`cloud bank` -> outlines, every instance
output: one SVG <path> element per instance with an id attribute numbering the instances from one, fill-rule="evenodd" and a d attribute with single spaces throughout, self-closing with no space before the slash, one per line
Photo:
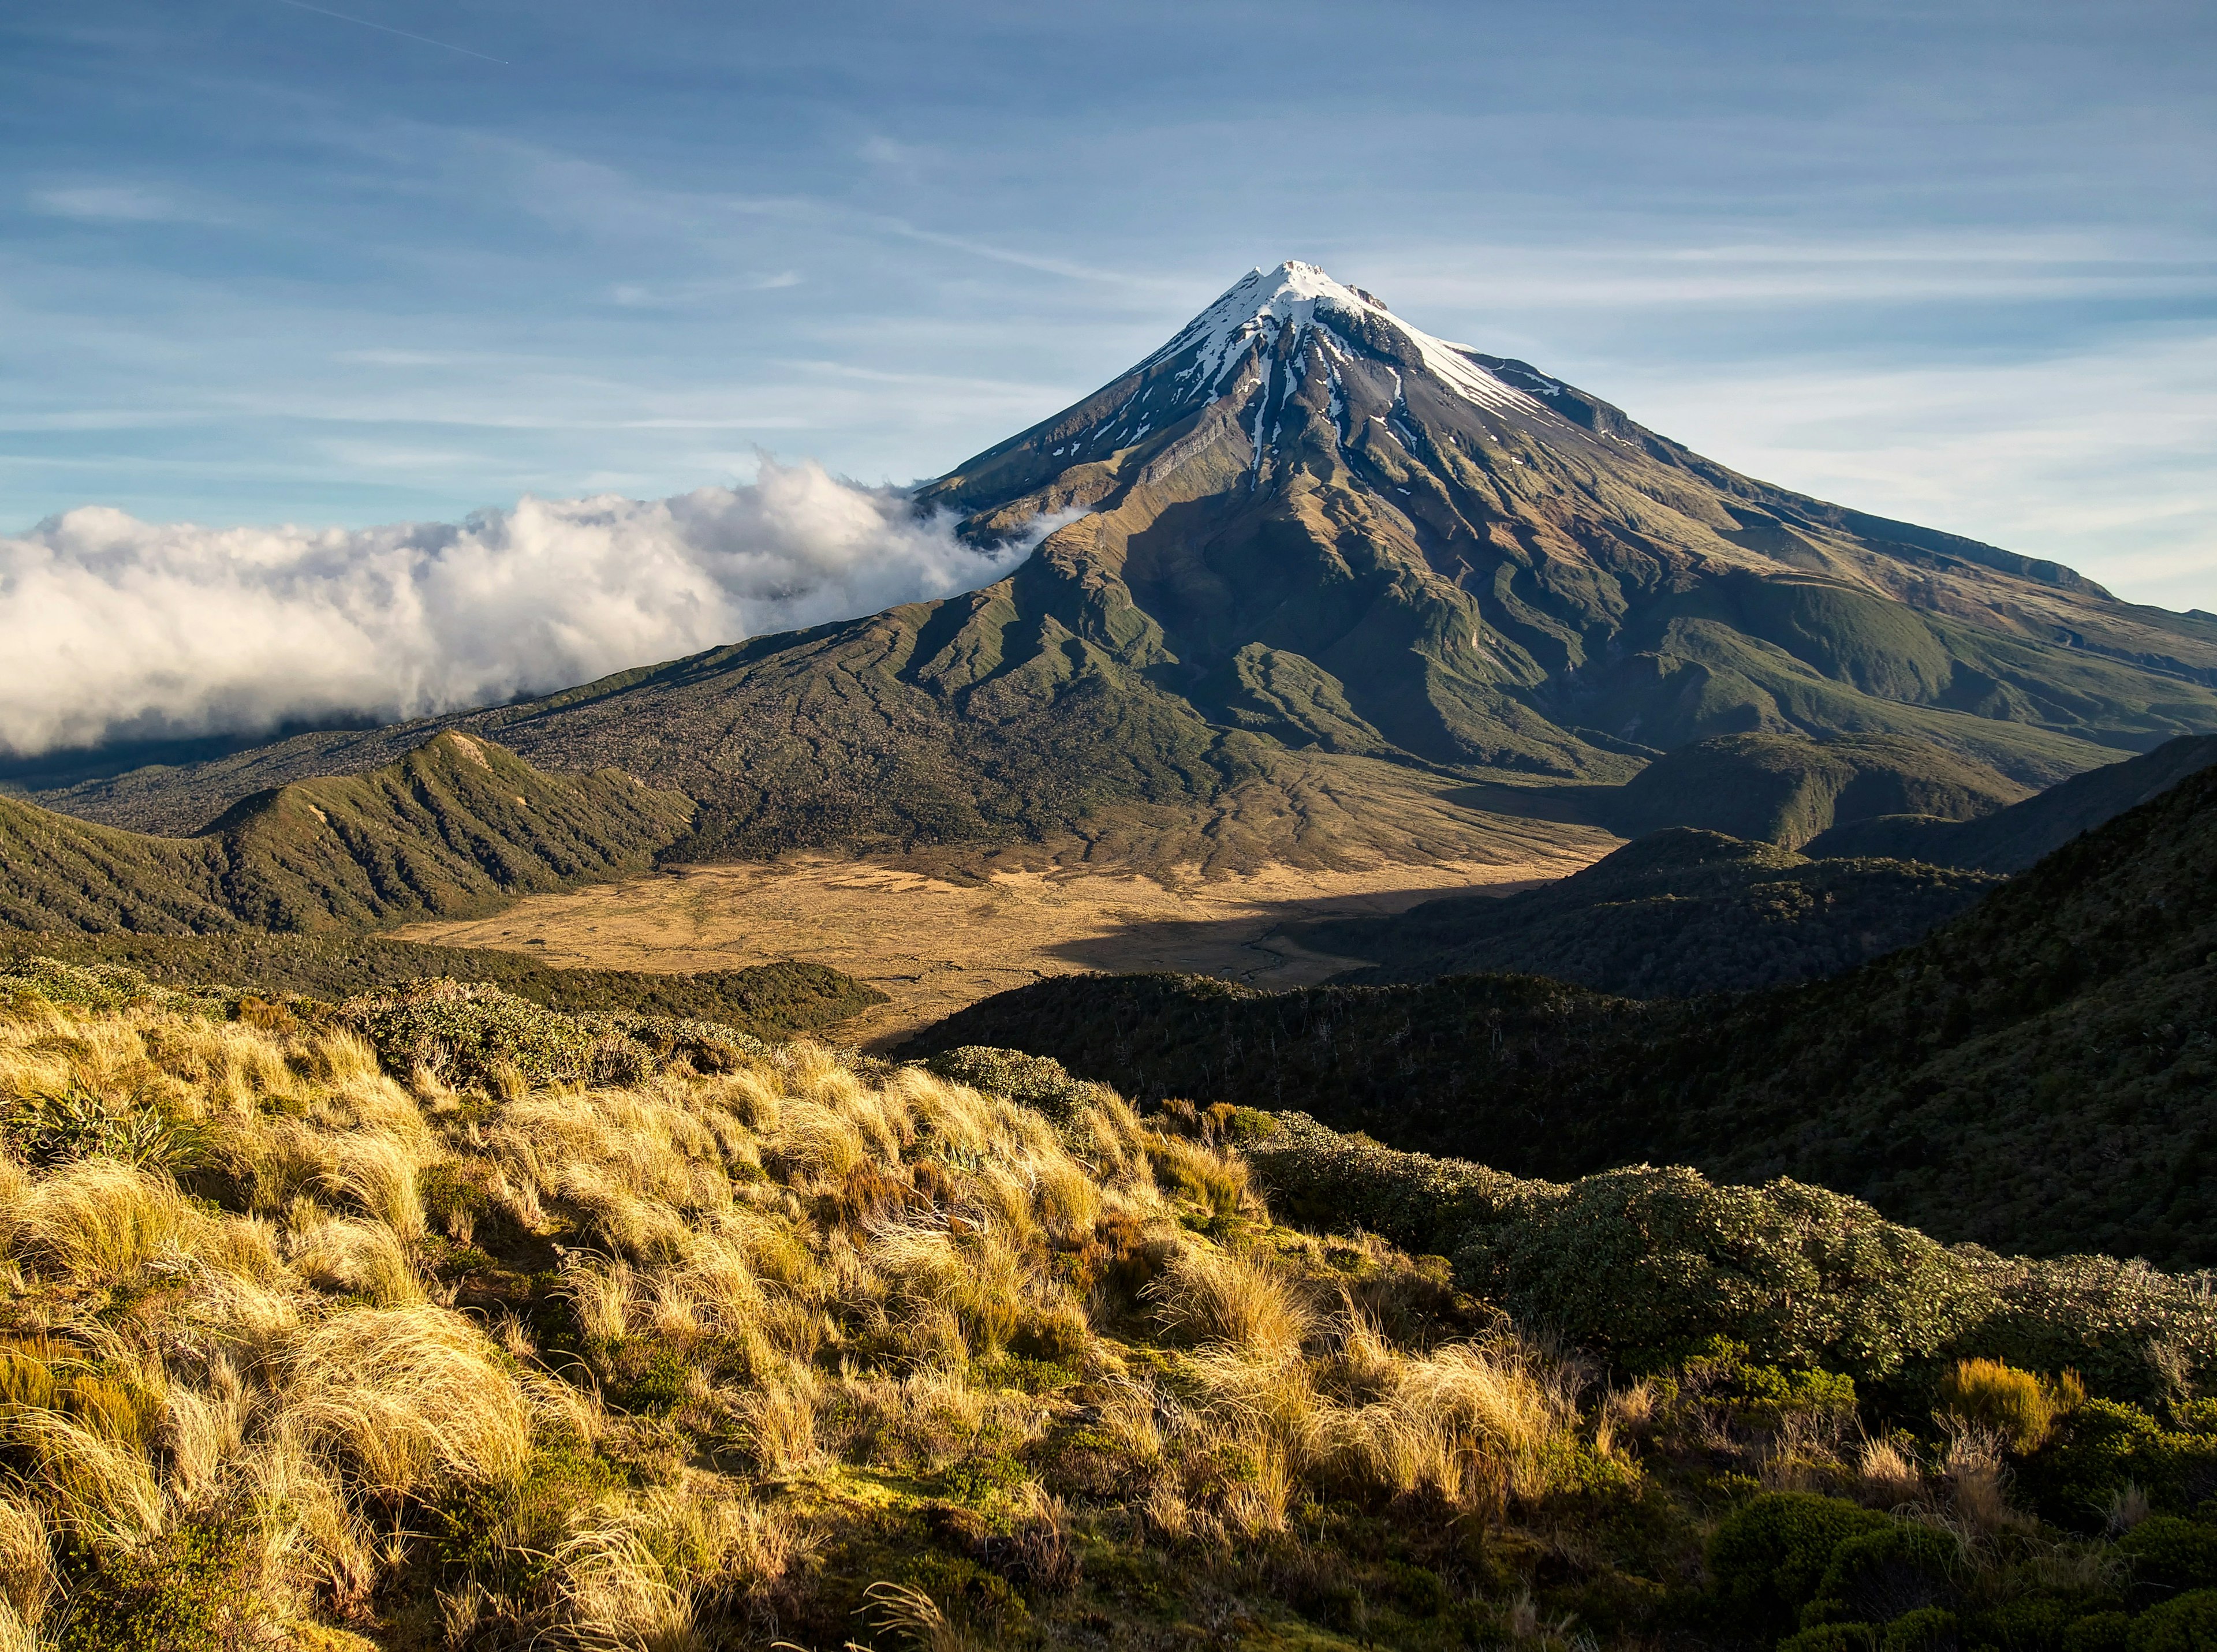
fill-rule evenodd
<path id="1" fill-rule="evenodd" d="M 106 506 L 76 509 L 0 546 L 0 748 L 20 757 L 118 739 L 258 733 L 289 722 L 407 718 L 539 693 L 754 635 L 808 626 L 990 583 L 1021 559 L 1047 529 L 991 552 L 956 539 L 949 518 L 917 519 L 905 493 L 844 482 L 811 461 L 784 467 L 765 460 L 754 484 L 641 502 L 614 496 L 520 503 L 455 524 L 416 523 L 361 529 L 224 528 L 145 522 Z"/>

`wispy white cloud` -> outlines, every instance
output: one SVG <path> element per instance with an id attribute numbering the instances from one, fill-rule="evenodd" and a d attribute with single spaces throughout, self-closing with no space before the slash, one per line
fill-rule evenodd
<path id="1" fill-rule="evenodd" d="M 1453 261 L 1387 258 L 1375 280 L 1401 304 L 1541 313 L 1553 311 L 1620 314 L 1643 310 L 1747 305 L 1824 308 L 1958 303 L 2053 304 L 2067 301 L 2217 299 L 2217 250 L 2206 245 L 2120 246 L 2083 235 L 2006 237 L 1968 234 L 1907 240 L 1870 237 L 1647 244 L 1491 245 L 1460 250 Z"/>
<path id="2" fill-rule="evenodd" d="M 187 200 L 170 191 L 134 183 L 92 183 L 34 190 L 28 196 L 29 205 L 42 214 L 90 222 L 142 223 L 215 221 L 216 214 L 205 206 Z"/>
<path id="3" fill-rule="evenodd" d="M 104 506 L 77 509 L 0 543 L 1 749 L 23 755 L 131 735 L 258 732 L 287 721 L 417 715 L 545 691 L 755 634 L 814 624 L 985 584 L 1019 560 L 1036 538 L 983 552 L 956 539 L 946 518 L 919 518 L 904 492 L 846 483 L 811 462 L 786 467 L 764 460 L 756 483 L 645 502 L 612 495 L 556 502 L 534 498 L 457 523 L 415 523 L 367 529 L 222 528 L 147 523 Z"/>

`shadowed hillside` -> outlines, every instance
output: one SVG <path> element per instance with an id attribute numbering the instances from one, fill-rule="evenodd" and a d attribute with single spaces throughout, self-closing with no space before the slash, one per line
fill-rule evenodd
<path id="1" fill-rule="evenodd" d="M 192 934 L 246 928 L 300 932 L 462 914 L 520 894 L 645 869 L 653 854 L 683 831 L 693 812 L 686 800 L 611 770 L 581 775 L 544 774 L 510 753 L 471 735 L 442 733 L 386 767 L 355 775 L 302 780 L 243 800 L 193 839 L 156 838 L 90 823 L 0 797 L 0 924 L 34 930 Z"/>
<path id="2" fill-rule="evenodd" d="M 2005 872 L 2021 871 L 2079 835 L 2158 797 L 2183 779 L 2217 764 L 2217 737 L 2191 737 L 2173 740 L 2146 755 L 2085 772 L 2010 807 L 1979 818 L 1934 817 L 1949 811 L 1892 812 L 1834 827 L 1805 847 L 1813 855 L 1885 855 Z"/>
<path id="3" fill-rule="evenodd" d="M 1300 927 L 1301 944 L 1326 952 L 1379 961 L 1335 977 L 1336 983 L 1373 984 L 1479 972 L 1536 975 L 1634 998 L 1672 997 L 1775 986 L 1835 974 L 1920 939 L 2001 882 L 1998 875 L 1880 860 L 1813 860 L 1770 845 L 1682 827 L 1642 837 L 1568 878 L 1504 897 L 1471 894 L 1429 901 L 1393 916 L 1344 919 Z"/>
<path id="4" fill-rule="evenodd" d="M 1732 999 L 1641 1003 L 1531 977 L 1461 977 L 1417 985 L 1259 993 L 1219 982 L 1169 977 L 1063 977 L 1004 994 L 949 1019 L 914 1043 L 919 1051 L 986 1042 L 1028 1050 L 1139 1094 L 1307 1109 L 1336 1127 L 1366 1130 L 1394 1145 L 1463 1153 L 1519 1174 L 1565 1176 L 1637 1161 L 1689 1162 L 1733 1179 L 1787 1174 L 1853 1193 L 1947 1240 L 1970 1239 L 2044 1254 L 2095 1248 L 2192 1265 L 2217 1264 L 2217 1121 L 2209 1115 L 2217 1050 L 2217 772 L 2208 769 L 2058 851 L 1920 943 L 1834 979 Z"/>

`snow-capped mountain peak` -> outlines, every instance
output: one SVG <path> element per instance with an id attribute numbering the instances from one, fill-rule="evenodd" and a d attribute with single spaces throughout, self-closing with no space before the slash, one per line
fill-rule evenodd
<path id="1" fill-rule="evenodd" d="M 1319 330 L 1332 336 L 1323 348 L 1336 354 L 1362 342 L 1362 334 L 1385 329 L 1399 336 L 1428 371 L 1467 400 L 1490 410 L 1546 412 L 1545 404 L 1506 383 L 1473 359 L 1466 348 L 1421 331 L 1393 315 L 1384 304 L 1366 291 L 1339 282 L 1318 266 L 1289 259 L 1270 270 L 1253 269 L 1185 326 L 1143 367 L 1191 354 L 1192 361 L 1177 374 L 1179 379 L 1209 395 L 1217 392 L 1254 346 L 1270 350 L 1283 332 L 1294 333 L 1286 354 L 1298 357 L 1308 335 Z"/>

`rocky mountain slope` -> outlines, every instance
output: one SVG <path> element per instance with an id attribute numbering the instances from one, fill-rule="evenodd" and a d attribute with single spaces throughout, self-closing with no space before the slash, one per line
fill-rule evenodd
<path id="1" fill-rule="evenodd" d="M 1312 267 L 1292 262 L 1243 279 L 1158 351 L 1100 391 L 920 490 L 919 509 L 952 512 L 979 541 L 1058 524 L 1015 574 L 976 593 L 726 648 L 458 720 L 552 767 L 623 767 L 698 803 L 683 856 L 756 856 L 799 846 L 859 848 L 1070 841 L 1095 856 L 1231 865 L 1496 854 L 1517 816 L 1599 828 L 1606 808 L 1557 792 L 1629 780 L 1658 753 L 1720 736 L 1893 740 L 1911 769 L 1954 767 L 1974 782 L 1918 792 L 1866 786 L 1810 830 L 1865 812 L 1978 811 L 2176 735 L 2217 728 L 2217 620 L 2125 604 L 2066 568 L 1775 489 L 1701 458 L 1536 368 L 1433 338 Z M 415 728 L 300 738 L 211 764 L 95 781 L 46 799 L 114 822 L 191 830 L 240 793 L 314 773 L 376 766 L 424 735 Z"/>
<path id="2" fill-rule="evenodd" d="M 0 925 L 34 930 L 187 934 L 252 928 L 280 931 L 315 930 L 466 913 L 519 894 L 643 870 L 652 854 L 684 831 L 694 812 L 687 799 L 611 770 L 581 775 L 546 774 L 486 740 L 448 730 L 388 765 L 358 774 L 300 780 L 243 799 L 193 838 L 156 837 L 90 823 L 0 798 Z"/>
<path id="3" fill-rule="evenodd" d="M 918 1052 L 985 1043 L 1024 1049 L 1138 1094 L 1298 1108 L 1400 1147 L 1461 1153 L 1521 1174 L 1570 1176 L 1632 1162 L 1686 1162 L 1735 1180 L 1786 1174 L 1850 1193 L 1946 1241 L 1971 1240 L 2049 1254 L 2093 1249 L 2201 1267 L 2217 1264 L 2217 1208 L 2210 1173 L 2217 1137 L 2208 1105 L 2217 1064 L 2217 772 L 2205 767 L 2158 798 L 2072 841 L 1919 943 L 1829 980 L 1723 1000 L 1640 1002 L 1530 977 L 1468 976 L 1412 985 L 1318 988 L 1274 995 L 1193 977 L 1071 977 L 1047 980 L 976 1004 L 912 1043 Z"/>

